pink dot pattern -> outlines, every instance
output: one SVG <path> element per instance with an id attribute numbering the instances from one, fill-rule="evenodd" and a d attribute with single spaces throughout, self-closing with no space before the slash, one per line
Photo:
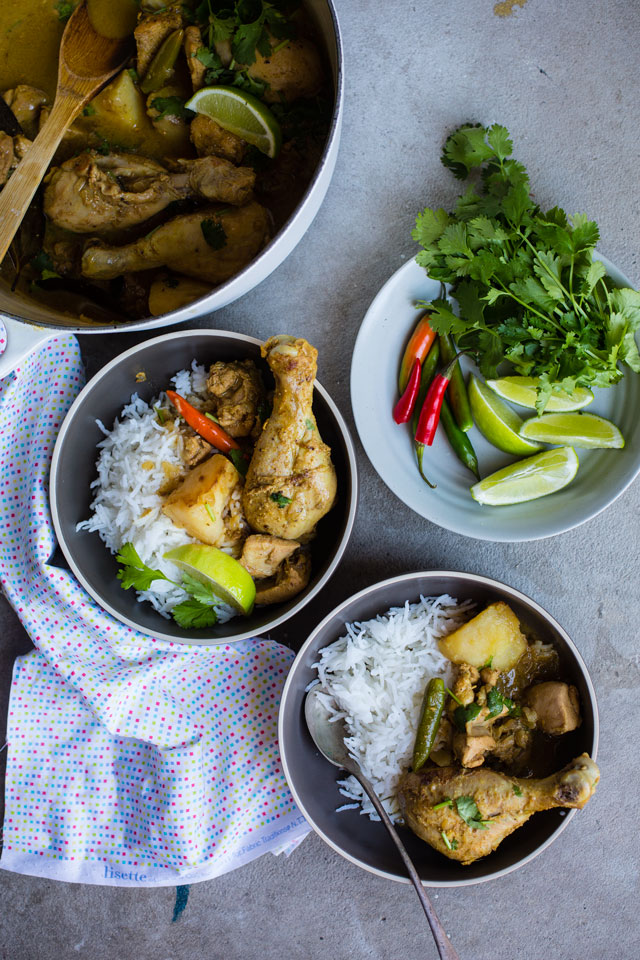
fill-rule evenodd
<path id="1" fill-rule="evenodd" d="M 6 349 L 7 345 L 7 339 L 6 328 L 2 320 L 0 318 L 0 355 L 4 353 Z"/>
<path id="2" fill-rule="evenodd" d="M 48 505 L 48 471 L 59 425 L 84 380 L 77 339 L 66 335 L 49 341 L 0 385 L 0 581 L 37 649 L 17 661 L 10 698 L 4 850 L 56 863 L 50 874 L 61 878 L 61 862 L 119 863 L 180 877 L 205 866 L 210 877 L 282 844 L 283 835 L 303 822 L 288 789 L 280 763 L 277 742 L 277 712 L 283 683 L 294 653 L 264 638 L 207 649 L 151 639 L 126 627 L 99 608 L 68 571 L 49 562 L 56 547 Z M 255 836 L 269 842 L 250 843 Z"/>

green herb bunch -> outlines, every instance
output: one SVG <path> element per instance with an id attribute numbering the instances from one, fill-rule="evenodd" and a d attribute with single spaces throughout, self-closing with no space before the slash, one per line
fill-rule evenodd
<path id="1" fill-rule="evenodd" d="M 598 225 L 581 214 L 570 219 L 558 206 L 544 213 L 531 197 L 526 168 L 512 157 L 513 145 L 506 128 L 496 124 L 489 128 L 469 124 L 458 129 L 446 141 L 441 162 L 459 179 L 474 178 L 452 213 L 426 208 L 417 218 L 413 236 L 423 249 L 416 258 L 432 279 L 450 284 L 459 308 L 458 316 L 444 297 L 419 305 L 431 311 L 430 323 L 436 332 L 454 334 L 460 349 L 474 355 L 485 378 L 497 377 L 499 365 L 507 360 L 515 374 L 539 377 L 538 414 L 543 410 L 554 390 L 573 393 L 576 387 L 609 387 L 623 378 L 622 364 L 640 373 L 640 359 L 634 335 L 640 324 L 640 292 L 627 288 L 616 288 L 602 263 L 592 257 L 599 238 Z"/>

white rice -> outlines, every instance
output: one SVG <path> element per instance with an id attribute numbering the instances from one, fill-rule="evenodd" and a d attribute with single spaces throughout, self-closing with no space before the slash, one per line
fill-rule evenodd
<path id="1" fill-rule="evenodd" d="M 391 819 L 397 823 L 401 818 L 396 796 L 397 781 L 410 764 L 424 690 L 430 677 L 443 677 L 448 686 L 452 678 L 451 664 L 439 651 L 437 642 L 468 619 L 473 606 L 471 601 L 459 602 L 447 595 L 434 598 L 420 598 L 420 602 L 391 609 L 369 621 L 346 624 L 346 634 L 320 652 L 316 666 L 322 690 L 321 696 L 335 720 L 343 719 L 349 735 L 345 740 L 349 752 L 372 783 Z M 373 820 L 380 819 L 355 777 L 339 781 L 341 792 L 350 802 L 338 809 L 344 810 L 358 807 Z"/>
<path id="2" fill-rule="evenodd" d="M 145 564 L 164 573 L 171 580 L 181 582 L 182 573 L 175 564 L 164 559 L 163 554 L 175 547 L 198 542 L 175 524 L 162 512 L 163 497 L 157 492 L 168 481 L 163 463 L 185 472 L 182 456 L 182 435 L 173 423 L 160 424 L 155 407 L 169 405 L 166 394 L 162 393 L 148 404 L 135 393 L 109 431 L 97 420 L 106 437 L 97 445 L 100 451 L 97 462 L 98 477 L 91 485 L 95 492 L 89 519 L 78 524 L 76 529 L 97 532 L 112 553 L 116 555 L 125 543 L 131 542 Z M 138 600 L 150 602 L 159 613 L 168 618 L 173 607 L 189 598 L 187 591 L 162 579 L 152 582 L 152 589 L 137 592 Z M 186 398 L 203 399 L 206 388 L 206 369 L 193 360 L 191 371 L 181 370 L 172 379 L 176 391 Z M 225 622 L 237 613 L 231 606 L 220 604 L 217 608 L 219 622 Z"/>

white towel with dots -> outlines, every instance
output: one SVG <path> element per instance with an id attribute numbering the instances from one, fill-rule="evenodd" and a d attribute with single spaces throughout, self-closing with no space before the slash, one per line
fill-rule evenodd
<path id="1" fill-rule="evenodd" d="M 60 423 L 83 383 L 83 371 L 76 338 L 66 335 L 45 342 L 12 376 L 0 381 L 0 581 L 37 649 L 16 661 L 10 699 L 7 735 L 6 807 L 0 868 L 67 881 L 129 886 L 184 885 L 218 876 L 268 851 L 289 852 L 309 830 L 292 799 L 281 768 L 277 743 L 277 713 L 282 687 L 294 653 L 267 639 L 254 639 L 220 647 L 192 647 L 149 638 L 126 627 L 104 611 L 85 593 L 70 571 L 50 563 L 56 547 L 48 504 L 48 475 L 53 446 Z"/>

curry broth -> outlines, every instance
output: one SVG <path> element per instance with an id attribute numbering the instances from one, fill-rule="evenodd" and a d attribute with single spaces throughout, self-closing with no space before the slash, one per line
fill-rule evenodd
<path id="1" fill-rule="evenodd" d="M 22 82 L 41 88 L 52 98 L 55 93 L 59 47 L 64 25 L 59 19 L 52 0 L 1 0 L 0 5 L 0 89 L 4 90 Z"/>

